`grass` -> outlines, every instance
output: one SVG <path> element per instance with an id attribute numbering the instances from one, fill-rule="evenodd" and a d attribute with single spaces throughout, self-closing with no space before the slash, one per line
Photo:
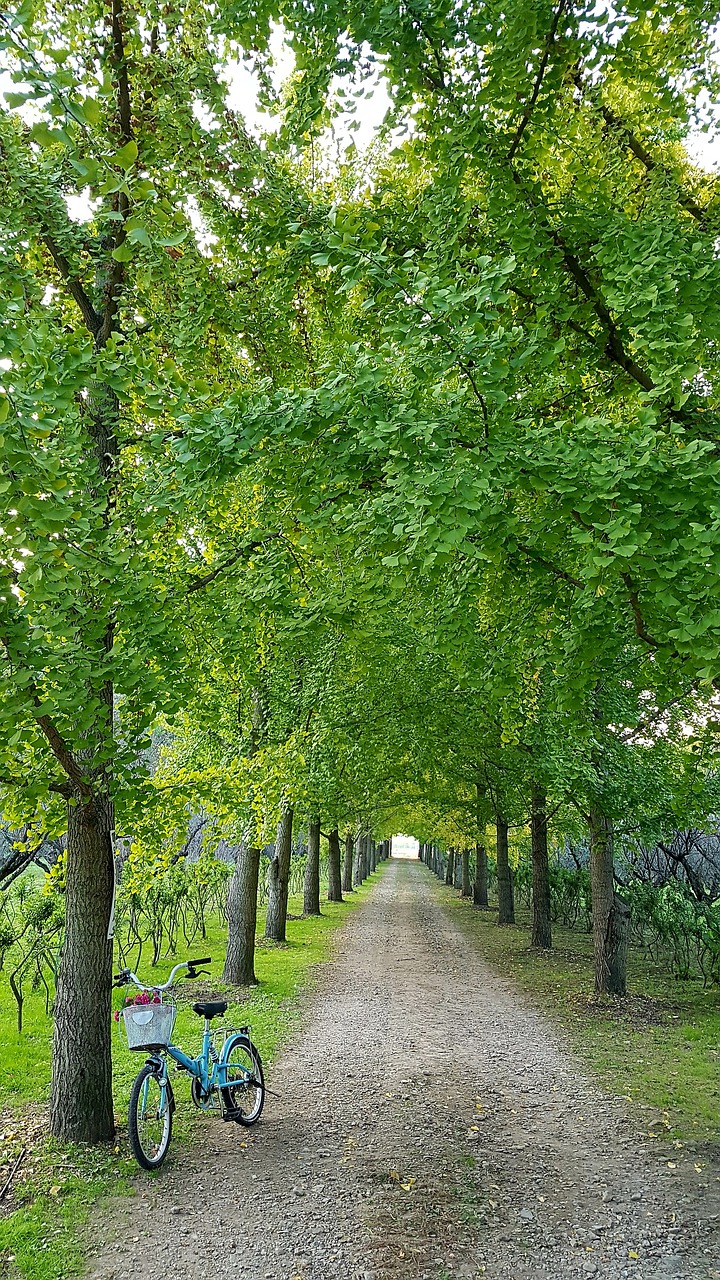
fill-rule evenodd
<path id="1" fill-rule="evenodd" d="M 28 1149 L 13 1186 L 15 1208 L 0 1219 L 0 1277 L 5 1280 L 61 1280 L 80 1274 L 83 1268 L 82 1228 L 94 1204 L 108 1194 L 133 1194 L 130 1179 L 138 1173 L 126 1143 L 127 1102 L 131 1085 L 144 1057 L 126 1050 L 118 1034 L 113 1043 L 115 1100 L 118 1135 L 116 1143 L 94 1148 L 61 1146 L 44 1137 L 37 1141 L 36 1129 L 43 1127 L 50 1080 L 50 1045 L 52 1026 L 40 995 L 30 994 L 25 1001 L 23 1035 L 17 1035 L 14 1004 L 4 978 L 0 973 L 0 1041 L 4 1046 L 0 1064 L 0 1187 L 24 1145 Z M 203 994 L 220 994 L 229 999 L 227 1023 L 249 1024 L 264 1061 L 270 1062 L 287 1038 L 299 1014 L 299 996 L 313 980 L 313 968 L 330 957 L 335 932 L 352 910 L 362 903 L 384 869 L 385 864 L 342 904 L 323 903 L 321 917 L 288 920 L 286 946 L 265 945 L 260 939 L 255 965 L 260 986 L 238 996 L 238 990 L 207 978 Z M 179 986 L 178 1012 L 173 1039 L 192 1053 L 199 1051 L 202 1023 L 189 1007 L 198 994 L 195 986 L 184 994 Z M 224 959 L 225 931 L 220 921 L 212 922 L 206 938 L 189 946 L 187 955 L 212 955 L 212 973 L 220 974 Z M 178 1105 L 172 1141 L 190 1140 L 198 1117 L 190 1103 L 188 1082 L 182 1078 L 176 1091 Z M 170 956 L 155 967 L 141 966 L 140 978 L 164 981 L 174 960 Z M 292 898 L 289 903 L 290 915 L 302 912 L 302 897 Z"/>
<path id="2" fill-rule="evenodd" d="M 529 913 L 521 908 L 516 912 L 518 925 L 497 927 L 495 910 L 478 910 L 447 887 L 437 884 L 443 906 L 496 970 L 508 975 L 562 1025 L 573 1046 L 610 1091 L 630 1099 L 641 1107 L 647 1133 L 717 1154 L 720 1137 L 720 990 L 703 987 L 701 980 L 675 980 L 641 952 L 631 947 L 628 966 L 628 995 L 625 1000 L 593 998 L 592 940 L 588 934 L 554 925 L 552 951 L 533 950 L 529 944 Z"/>

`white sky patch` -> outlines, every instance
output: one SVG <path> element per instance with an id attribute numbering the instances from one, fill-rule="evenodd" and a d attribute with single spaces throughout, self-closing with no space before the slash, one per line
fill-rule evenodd
<path id="1" fill-rule="evenodd" d="M 207 132 L 215 131 L 220 127 L 220 123 L 212 111 L 200 100 L 197 99 L 192 102 L 192 111 L 195 118 L 201 126 Z"/>
<path id="2" fill-rule="evenodd" d="M 717 113 L 707 94 L 702 94 L 698 102 L 697 108 L 699 115 L 703 117 L 708 126 L 708 132 L 703 132 L 701 128 L 692 129 L 685 140 L 685 147 L 691 159 L 696 163 L 707 170 L 714 171 L 720 167 L 720 133 L 716 123 Z"/>
<path id="3" fill-rule="evenodd" d="M 199 251 L 206 257 L 211 257 L 213 246 L 218 243 L 218 238 L 213 234 L 209 230 L 194 196 L 189 196 L 185 203 L 185 209 L 193 230 Z"/>
<path id="4" fill-rule="evenodd" d="M 371 145 L 383 123 L 392 102 L 379 64 L 374 75 L 363 79 L 359 73 L 355 76 L 334 77 L 330 84 L 329 99 L 337 105 L 343 102 L 342 94 L 346 95 L 347 109 L 339 111 L 332 123 L 320 136 L 319 147 L 331 162 L 340 163 L 346 149 L 353 145 L 361 153 Z M 259 78 L 248 63 L 238 58 L 227 62 L 221 77 L 228 87 L 227 101 L 230 108 L 242 116 L 249 131 L 257 138 L 278 132 L 281 122 L 280 116 L 262 111 L 259 106 L 260 87 Z M 273 24 L 269 47 L 272 61 L 268 69 L 273 88 L 278 94 L 295 69 L 295 55 L 282 24 Z M 363 60 L 374 56 L 367 45 L 362 51 Z"/>
<path id="5" fill-rule="evenodd" d="M 391 855 L 396 858 L 412 859 L 418 857 L 419 847 L 419 842 L 414 838 L 401 834 L 397 834 L 392 837 L 392 842 Z"/>
<path id="6" fill-rule="evenodd" d="M 353 146 L 362 153 L 372 144 L 384 122 L 391 103 L 387 85 L 380 65 L 376 65 L 375 71 L 371 77 L 332 77 L 329 94 L 330 99 L 344 108 L 335 115 L 332 124 L 320 135 L 320 147 L 340 164 L 345 150 Z M 368 46 L 363 52 L 364 59 L 373 55 Z"/>
<path id="7" fill-rule="evenodd" d="M 91 221 L 96 211 L 102 203 L 101 198 L 91 198 L 90 188 L 86 188 L 81 192 L 75 195 L 65 195 L 65 201 L 70 219 L 74 222 L 84 224 Z"/>
<path id="8" fill-rule="evenodd" d="M 280 126 L 280 119 L 259 109 L 260 82 L 246 61 L 236 58 L 228 61 L 221 77 L 228 87 L 227 103 L 230 108 L 242 116 L 250 132 L 259 137 L 263 134 L 277 132 Z M 273 23 L 269 44 L 269 49 L 272 61 L 268 71 L 274 88 L 278 93 L 295 68 L 295 55 L 288 42 L 285 30 L 282 24 Z"/>

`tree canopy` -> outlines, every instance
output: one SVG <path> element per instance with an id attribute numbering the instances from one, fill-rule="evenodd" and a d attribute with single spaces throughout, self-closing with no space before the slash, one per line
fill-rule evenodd
<path id="1" fill-rule="evenodd" d="M 720 422 L 717 397 L 720 209 L 716 177 L 689 158 L 688 133 L 715 127 L 717 6 L 706 4 L 465 3 L 229 4 L 25 0 L 0 16 L 5 106 L 0 115 L 1 498 L 0 683 L 2 814 L 29 844 L 68 833 L 68 911 L 103 871 L 87 974 L 102 972 L 94 1026 L 105 1016 L 111 963 L 104 938 L 112 900 L 112 832 L 183 846 L 188 808 L 212 815 L 215 831 L 240 845 L 268 843 L 281 810 L 342 830 L 405 831 L 458 847 L 482 842 L 488 820 L 521 826 L 548 801 L 558 838 L 609 822 L 619 836 L 651 838 L 717 812 L 715 699 L 720 677 Z M 335 121 L 362 112 L 380 75 L 391 105 L 369 148 L 327 142 Z M 262 136 L 248 126 L 227 96 L 231 68 L 249 66 L 275 127 Z M 67 941 L 58 996 L 59 1039 L 73 1035 L 62 1003 L 77 956 Z M 294 57 L 294 71 L 279 85 L 271 51 L 279 29 Z"/>

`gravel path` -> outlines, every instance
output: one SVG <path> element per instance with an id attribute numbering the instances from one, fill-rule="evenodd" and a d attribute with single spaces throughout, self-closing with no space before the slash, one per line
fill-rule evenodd
<path id="1" fill-rule="evenodd" d="M 720 1276 L 720 1208 L 717 1177 L 648 1150 L 622 1107 L 591 1082 L 545 1019 L 489 968 L 441 909 L 433 879 L 419 862 L 392 861 L 365 905 L 349 918 L 339 941 L 337 958 L 323 969 L 300 1032 L 271 1071 L 264 1117 L 251 1135 L 210 1119 L 193 1151 L 176 1144 L 159 1179 L 139 1181 L 140 1200 L 122 1203 L 97 1230 L 106 1242 L 89 1270 L 93 1280 L 152 1280 L 164 1270 L 181 1280 L 207 1276 L 245 1280 L 449 1280 L 456 1277 L 531 1280 L 601 1276 L 607 1280 L 702 1280 Z"/>

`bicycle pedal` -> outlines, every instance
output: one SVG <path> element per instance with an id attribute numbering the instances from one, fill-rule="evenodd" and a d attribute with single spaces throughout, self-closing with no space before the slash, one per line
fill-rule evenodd
<path id="1" fill-rule="evenodd" d="M 245 1112 L 239 1109 L 235 1109 L 223 1111 L 222 1116 L 224 1121 L 236 1121 L 245 1115 Z"/>

